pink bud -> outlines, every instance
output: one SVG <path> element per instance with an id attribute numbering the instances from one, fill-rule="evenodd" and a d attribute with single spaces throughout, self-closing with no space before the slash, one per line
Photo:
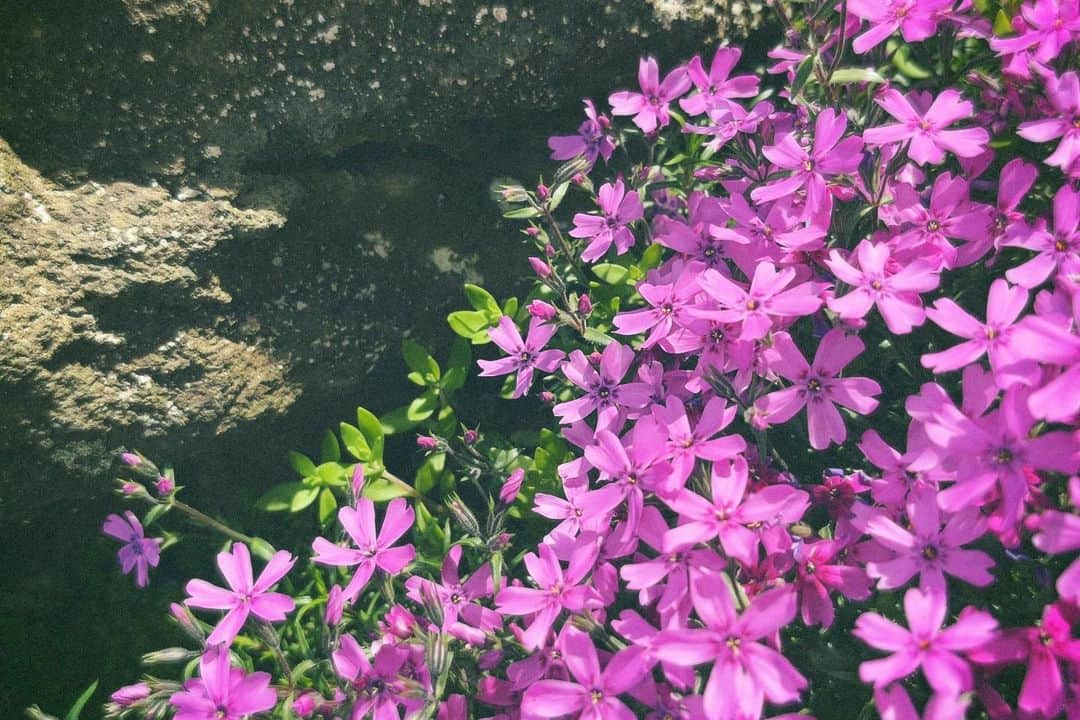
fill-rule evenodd
<path id="1" fill-rule="evenodd" d="M 358 463 L 355 467 L 351 479 L 351 490 L 354 498 L 359 498 L 361 495 L 365 480 L 363 465 Z"/>
<path id="2" fill-rule="evenodd" d="M 466 445 L 473 445 L 477 442 L 478 438 L 478 432 L 474 429 L 467 429 L 463 435 L 463 440 Z"/>
<path id="3" fill-rule="evenodd" d="M 556 250 L 554 246 L 548 243 L 544 247 L 544 251 L 545 255 L 549 258 L 553 258 L 556 254 Z"/>
<path id="4" fill-rule="evenodd" d="M 532 238 L 537 238 L 540 234 L 540 229 L 535 226 L 530 226 L 524 230 L 525 234 Z"/>
<path id="5" fill-rule="evenodd" d="M 500 490 L 499 495 L 500 501 L 507 505 L 512 504 L 518 493 L 523 483 L 525 476 L 525 470 L 522 468 L 517 468 L 510 474 L 504 482 Z"/>
<path id="6" fill-rule="evenodd" d="M 132 495 L 137 493 L 142 490 L 142 486 L 136 483 L 132 482 L 124 482 L 121 487 L 122 492 L 127 495 Z"/>
<path id="7" fill-rule="evenodd" d="M 557 315 L 557 309 L 549 303 L 538 299 L 535 299 L 525 306 L 530 315 L 544 321 L 548 321 L 554 319 Z"/>
<path id="8" fill-rule="evenodd" d="M 587 294 L 584 294 L 579 297 L 577 304 L 579 314 L 586 316 L 590 314 L 593 308 L 591 300 Z"/>
<path id="9" fill-rule="evenodd" d="M 581 186 L 586 182 L 587 178 L 585 174 L 578 172 L 573 175 L 571 179 L 572 183 L 577 186 Z"/>
<path id="10" fill-rule="evenodd" d="M 412 635 L 417 623 L 415 616 L 405 608 L 399 604 L 394 604 L 387 613 L 384 618 L 387 629 L 391 634 L 403 640 L 410 638 Z"/>
<path id="11" fill-rule="evenodd" d="M 333 585 L 328 594 L 326 607 L 324 613 L 324 620 L 326 624 L 332 627 L 338 625 L 342 620 L 344 608 L 344 593 L 342 589 L 339 585 Z"/>
<path id="12" fill-rule="evenodd" d="M 550 404 L 554 403 L 555 399 L 554 393 L 547 391 L 542 391 L 540 394 L 540 398 L 543 403 Z"/>
<path id="13" fill-rule="evenodd" d="M 602 356 L 600 352 L 594 351 L 587 356 L 587 362 L 594 367 L 599 367 L 602 360 Z"/>
<path id="14" fill-rule="evenodd" d="M 548 278 L 552 273 L 552 269 L 548 264 L 539 258 L 535 257 L 530 257 L 529 262 L 535 274 L 540 278 Z"/>
<path id="15" fill-rule="evenodd" d="M 128 452 L 124 452 L 121 456 L 121 461 L 126 465 L 130 467 L 137 467 L 142 464 L 142 458 L 136 454 Z"/>
<path id="16" fill-rule="evenodd" d="M 416 443 L 418 447 L 426 451 L 430 451 L 435 450 L 438 446 L 438 441 L 435 437 L 422 435 L 417 437 Z"/>
<path id="17" fill-rule="evenodd" d="M 159 496 L 165 496 L 171 494 L 175 489 L 175 484 L 173 480 L 165 476 L 160 476 L 155 482 L 155 488 Z"/>
<path id="18" fill-rule="evenodd" d="M 543 201 L 550 198 L 550 190 L 547 186 L 542 183 L 538 184 L 536 189 L 536 193 L 539 199 Z"/>
<path id="19" fill-rule="evenodd" d="M 117 690 L 110 695 L 110 700 L 123 708 L 129 707 L 149 696 L 151 692 L 149 686 L 145 683 L 140 682 L 135 684 L 122 687 Z"/>
<path id="20" fill-rule="evenodd" d="M 292 708 L 294 713 L 301 717 L 307 717 L 313 714 L 318 704 L 317 700 L 318 694 L 314 692 L 305 692 L 298 697 L 293 703 Z"/>

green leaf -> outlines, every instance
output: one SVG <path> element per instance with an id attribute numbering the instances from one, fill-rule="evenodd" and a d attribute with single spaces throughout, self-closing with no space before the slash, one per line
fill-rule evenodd
<path id="1" fill-rule="evenodd" d="M 481 287 L 472 284 L 466 283 L 464 288 L 467 298 L 474 309 L 485 314 L 491 323 L 497 322 L 502 313 L 500 308 L 494 297 L 487 291 Z"/>
<path id="2" fill-rule="evenodd" d="M 465 369 L 459 367 L 455 367 L 449 369 L 443 377 L 441 388 L 448 392 L 452 392 L 462 387 L 467 379 L 468 374 Z"/>
<path id="3" fill-rule="evenodd" d="M 1010 16 L 1002 9 L 998 9 L 993 21 L 993 31 L 995 35 L 1002 36 L 1013 34 L 1013 26 Z"/>
<path id="4" fill-rule="evenodd" d="M 640 269 L 645 271 L 658 268 L 663 258 L 663 246 L 654 243 L 643 252 L 641 261 L 638 265 Z"/>
<path id="5" fill-rule="evenodd" d="M 470 340 L 475 344 L 481 344 L 488 342 L 486 330 L 495 323 L 490 322 L 487 315 L 483 312 L 462 310 L 450 313 L 447 319 L 449 326 L 456 334 Z M 484 339 L 478 341 L 478 336 L 483 336 Z"/>
<path id="6" fill-rule="evenodd" d="M 337 508 L 337 501 L 332 491 L 328 488 L 323 488 L 319 494 L 319 504 L 318 509 L 320 522 L 325 523 L 332 518 Z"/>
<path id="7" fill-rule="evenodd" d="M 327 430 L 322 439 L 320 453 L 322 462 L 337 462 L 341 459 L 340 448 L 337 439 L 331 431 Z"/>
<path id="8" fill-rule="evenodd" d="M 316 487 L 304 487 L 293 495 L 289 508 L 291 512 L 295 513 L 303 510 L 312 504 L 316 499 L 320 493 L 320 489 Z"/>
<path id="9" fill-rule="evenodd" d="M 290 482 L 274 486 L 256 501 L 256 508 L 268 512 L 282 512 L 290 509 L 294 496 L 299 492 L 310 487 L 302 482 Z"/>
<path id="10" fill-rule="evenodd" d="M 440 461 L 444 460 L 444 454 L 438 453 L 427 457 L 416 473 L 416 479 L 415 483 L 416 489 L 419 493 L 424 494 L 429 492 L 437 485 L 440 473 L 442 469 L 443 462 L 436 462 L 435 458 L 439 458 Z"/>
<path id="11" fill-rule="evenodd" d="M 829 80 L 829 84 L 838 85 L 853 83 L 881 83 L 885 82 L 885 78 L 872 68 L 864 68 L 847 67 L 843 68 L 839 68 L 833 72 Z"/>
<path id="12" fill-rule="evenodd" d="M 553 212 L 562 202 L 570 185 L 570 182 L 564 182 L 557 186 L 552 193 L 548 206 L 549 212 Z"/>
<path id="13" fill-rule="evenodd" d="M 420 422 L 428 418 L 434 413 L 438 406 L 438 401 L 436 395 L 431 392 L 427 392 L 412 401 L 407 408 L 406 416 L 409 421 L 414 422 Z"/>
<path id="14" fill-rule="evenodd" d="M 625 282 L 629 274 L 629 268 L 620 265 L 609 263 L 600 263 L 592 267 L 593 272 L 604 282 L 611 285 L 616 285 Z"/>
<path id="15" fill-rule="evenodd" d="M 584 333 L 584 338 L 590 342 L 598 345 L 605 346 L 614 341 L 614 338 L 593 328 L 587 328 Z"/>
<path id="16" fill-rule="evenodd" d="M 911 59 L 911 53 L 912 49 L 910 45 L 903 44 L 898 46 L 896 50 L 892 55 L 892 61 L 894 66 L 906 77 L 914 80 L 924 80 L 931 77 L 931 73 L 926 69 Z M 895 41 L 891 41 L 890 45 Z"/>
<path id="17" fill-rule="evenodd" d="M 408 418 L 408 406 L 402 406 L 385 414 L 379 418 L 380 426 L 385 434 L 390 435 L 406 431 L 414 427 L 417 423 Z"/>
<path id="18" fill-rule="evenodd" d="M 334 486 L 343 487 L 347 484 L 346 467 L 335 461 L 333 462 L 323 463 L 316 468 L 316 475 L 312 483 L 307 483 L 307 478 L 304 482 L 310 486 Z"/>
<path id="19" fill-rule="evenodd" d="M 257 537 L 253 537 L 250 546 L 251 553 L 261 560 L 269 561 L 277 551 L 267 540 Z M 197 659 L 192 661 L 197 663 Z"/>
<path id="20" fill-rule="evenodd" d="M 291 466 L 301 477 L 306 477 L 315 474 L 315 464 L 307 456 L 295 451 L 288 451 L 288 459 Z"/>
<path id="21" fill-rule="evenodd" d="M 83 709 L 90 699 L 98 687 L 98 682 L 96 679 L 78 698 L 65 715 L 64 720 L 78 720 Z"/>
<path id="22" fill-rule="evenodd" d="M 413 340 L 406 338 L 402 344 L 402 350 L 407 366 L 413 371 L 425 379 L 430 375 L 436 381 L 440 376 L 440 369 L 438 364 L 427 349 Z"/>
<path id="23" fill-rule="evenodd" d="M 356 427 L 344 422 L 339 425 L 342 440 L 346 449 L 354 458 L 363 462 L 371 461 L 372 456 L 371 449 L 363 433 Z"/>
<path id="24" fill-rule="evenodd" d="M 357 426 L 363 434 L 368 444 L 374 452 L 377 445 L 380 445 L 385 433 L 384 429 L 378 417 L 363 407 L 357 407 Z"/>
<path id="25" fill-rule="evenodd" d="M 155 504 L 147 513 L 142 520 L 142 524 L 147 527 L 151 526 L 155 522 L 162 516 L 170 510 L 172 506 L 167 503 Z"/>
<path id="26" fill-rule="evenodd" d="M 797 68 L 790 90 L 792 98 L 796 97 L 801 91 L 809 79 L 816 63 L 816 55 L 810 55 L 801 62 Z"/>
<path id="27" fill-rule="evenodd" d="M 383 502 L 399 497 L 417 496 L 417 490 L 399 479 L 384 475 L 374 478 L 370 478 L 365 482 L 362 495 L 376 502 Z"/>
<path id="28" fill-rule="evenodd" d="M 502 309 L 502 314 L 513 318 L 517 313 L 519 306 L 519 300 L 515 297 L 510 297 L 505 302 Z"/>
<path id="29" fill-rule="evenodd" d="M 540 215 L 540 210 L 533 207 L 526 206 L 515 210 L 503 213 L 503 217 L 509 219 L 527 219 Z"/>
<path id="30" fill-rule="evenodd" d="M 471 345 L 459 338 L 454 341 L 450 351 L 447 363 L 449 368 L 459 368 L 468 371 L 470 368 L 472 357 Z"/>

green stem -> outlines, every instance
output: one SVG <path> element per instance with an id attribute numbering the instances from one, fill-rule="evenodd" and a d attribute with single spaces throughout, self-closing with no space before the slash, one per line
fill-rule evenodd
<path id="1" fill-rule="evenodd" d="M 230 539 L 250 545 L 255 542 L 255 538 L 248 536 L 233 529 L 221 522 L 205 514 L 184 502 L 179 500 L 173 499 L 170 504 L 194 521 L 219 532 Z"/>

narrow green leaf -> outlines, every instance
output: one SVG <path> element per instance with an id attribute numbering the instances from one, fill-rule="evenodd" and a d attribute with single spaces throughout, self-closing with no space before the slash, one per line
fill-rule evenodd
<path id="1" fill-rule="evenodd" d="M 96 690 L 98 686 L 98 682 L 96 679 L 79 697 L 71 707 L 65 716 L 64 720 L 79 720 L 81 712 Z"/>
<path id="2" fill-rule="evenodd" d="M 552 193 L 548 206 L 549 211 L 553 212 L 562 202 L 570 185 L 570 182 L 564 182 L 557 186 Z"/>
<path id="3" fill-rule="evenodd" d="M 274 486 L 256 501 L 256 508 L 268 512 L 282 512 L 290 509 L 293 497 L 299 492 L 310 487 L 302 482 L 290 482 Z"/>
<path id="4" fill-rule="evenodd" d="M 320 522 L 325 524 L 333 517 L 337 507 L 337 501 L 332 491 L 328 488 L 323 488 L 319 494 L 319 504 L 318 509 Z"/>
<path id="5" fill-rule="evenodd" d="M 872 68 L 864 68 L 846 67 L 844 68 L 839 68 L 833 72 L 829 80 L 829 84 L 838 85 L 853 83 L 871 83 L 875 84 L 885 82 L 885 78 Z"/>
<path id="6" fill-rule="evenodd" d="M 346 449 L 352 457 L 363 462 L 371 460 L 372 455 L 370 447 L 363 433 L 358 428 L 347 423 L 342 422 L 339 426 L 342 440 Z"/>
<path id="7" fill-rule="evenodd" d="M 315 465 L 311 459 L 301 453 L 294 451 L 288 451 L 288 459 L 291 466 L 301 477 L 305 477 L 315 474 Z"/>
<path id="8" fill-rule="evenodd" d="M 438 406 L 438 401 L 434 393 L 428 392 L 413 400 L 409 405 L 406 414 L 407 419 L 413 422 L 420 422 L 428 418 L 434 413 Z"/>
<path id="9" fill-rule="evenodd" d="M 592 267 L 592 271 L 604 282 L 611 285 L 616 285 L 625 282 L 629 274 L 629 268 L 620 265 L 609 263 L 600 263 Z"/>
<path id="10" fill-rule="evenodd" d="M 402 406 L 385 414 L 379 418 L 380 426 L 385 434 L 390 435 L 406 431 L 414 427 L 417 423 L 408 418 L 408 406 Z"/>
<path id="11" fill-rule="evenodd" d="M 584 338 L 588 341 L 592 343 L 604 346 L 614 342 L 614 338 L 593 328 L 587 328 L 584 333 Z"/>
<path id="12" fill-rule="evenodd" d="M 321 459 L 322 463 L 339 461 L 341 457 L 340 452 L 340 448 L 337 439 L 331 431 L 327 430 L 322 439 L 320 453 L 321 451 Z"/>
<path id="13" fill-rule="evenodd" d="M 540 211 L 538 209 L 527 206 L 515 210 L 503 213 L 503 217 L 507 219 L 527 219 L 540 215 Z"/>
<path id="14" fill-rule="evenodd" d="M 293 495 L 289 508 L 291 512 L 295 513 L 303 510 L 312 504 L 316 499 L 321 491 L 316 487 L 305 487 Z"/>
<path id="15" fill-rule="evenodd" d="M 481 287 L 473 284 L 466 283 L 464 286 L 465 293 L 470 303 L 475 310 L 484 313 L 492 323 L 496 322 L 501 315 L 501 310 L 495 298 L 487 291 Z"/>
<path id="16" fill-rule="evenodd" d="M 387 501 L 399 497 L 418 496 L 416 489 L 404 482 L 396 478 L 392 479 L 384 475 L 366 481 L 363 490 L 363 495 L 376 502 Z"/>

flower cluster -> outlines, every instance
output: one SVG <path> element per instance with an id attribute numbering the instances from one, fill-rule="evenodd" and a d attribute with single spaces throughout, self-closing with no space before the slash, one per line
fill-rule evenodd
<path id="1" fill-rule="evenodd" d="M 300 510 L 318 499 L 322 528 L 301 573 L 291 555 L 242 536 L 217 560 L 228 589 L 192 579 L 185 607 L 226 612 L 212 629 L 182 607 L 173 614 L 199 644 L 200 674 L 180 688 L 152 679 L 114 695 L 113 714 L 146 713 L 168 702 L 186 720 L 244 716 L 282 708 L 303 717 L 582 719 L 801 717 L 871 702 L 882 718 L 961 718 L 974 708 L 993 718 L 1080 717 L 1080 563 L 1057 557 L 1080 550 L 1080 86 L 1071 64 L 1080 55 L 1080 21 L 1075 0 L 1032 0 L 993 21 L 968 3 L 846 1 L 803 4 L 805 18 L 777 3 L 787 42 L 771 54 L 778 93 L 763 89 L 755 74 L 735 74 L 742 52 L 727 47 L 662 74 L 654 58 L 640 60 L 637 89 L 610 95 L 610 118 L 591 100 L 577 134 L 551 137 L 552 159 L 566 161 L 550 185 L 504 192 L 542 257 L 531 258 L 536 281 L 527 303 L 498 303 L 479 287 L 466 288 L 475 310 L 451 314 L 451 328 L 475 345 L 494 344 L 504 355 L 479 360 L 481 378 L 505 376 L 504 397 L 538 399 L 550 418 L 540 433 L 455 432 L 456 410 L 446 399 L 465 382 L 413 343 L 404 352 L 422 396 L 382 419 L 360 412 L 359 427 L 342 424 L 342 442 L 358 463 L 342 464 L 335 436 L 324 464 L 293 458 L 303 479 L 285 505 Z M 428 430 L 417 440 L 426 457 L 412 486 L 390 475 L 382 463 L 383 438 L 402 424 Z M 131 514 L 105 524 L 142 585 L 159 552 Z M 229 664 L 228 646 L 240 657 L 276 668 L 276 697 L 265 673 Z M 128 494 L 190 514 L 169 490 Z M 268 562 L 255 580 L 248 545 Z M 616 148 L 643 161 L 615 169 Z M 569 221 L 555 216 L 563 202 L 579 204 Z"/>

